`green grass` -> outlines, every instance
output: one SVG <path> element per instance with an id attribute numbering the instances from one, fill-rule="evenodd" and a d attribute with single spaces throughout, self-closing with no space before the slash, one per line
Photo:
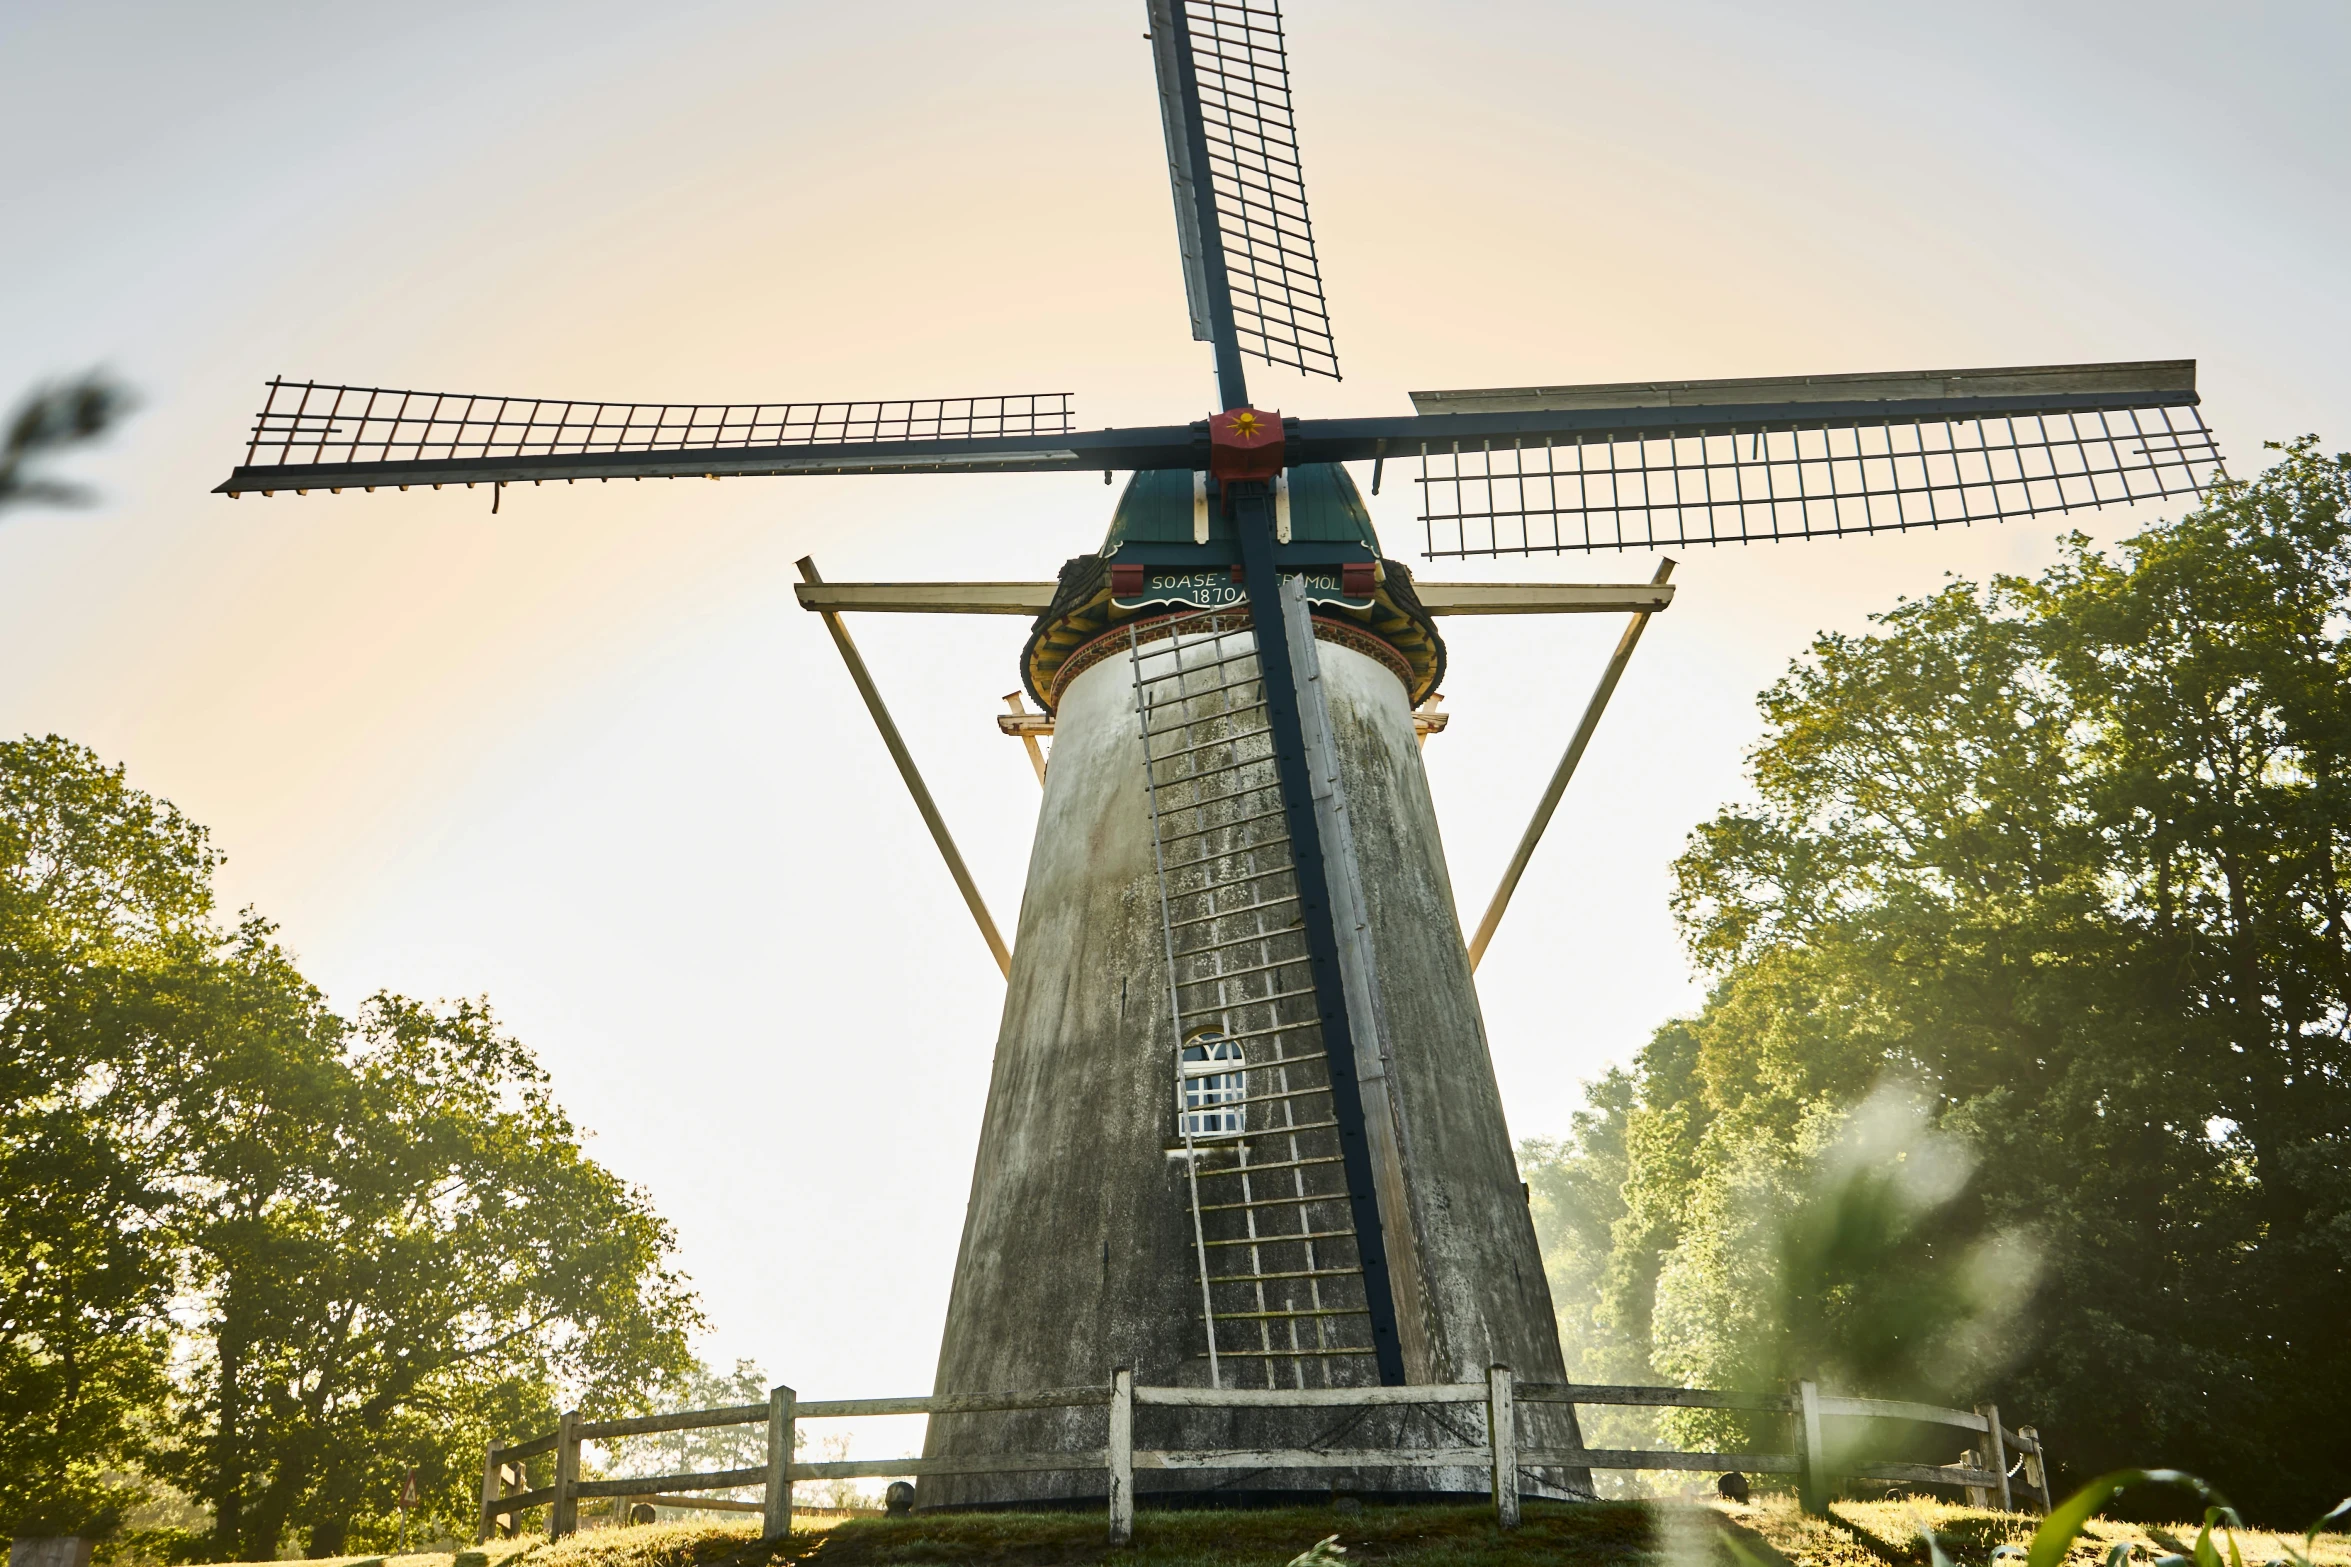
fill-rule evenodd
<path id="1" fill-rule="evenodd" d="M 542 1539 L 496 1543 L 487 1549 L 490 1567 L 1004 1567 L 1280 1567 L 1327 1535 L 1338 1534 L 1345 1567 L 1532 1567 L 1736 1567 L 1725 1540 L 1735 1540 L 1772 1567 L 1930 1567 L 1919 1530 L 1932 1527 L 1954 1567 L 1989 1567 L 1996 1547 L 2027 1542 L 2039 1519 L 1927 1501 L 1838 1502 L 1826 1518 L 1805 1517 L 1787 1497 L 1762 1497 L 1752 1506 L 1685 1503 L 1527 1504 L 1522 1528 L 1505 1534 L 1485 1506 L 1370 1506 L 1342 1513 L 1327 1506 L 1255 1511 L 1140 1511 L 1132 1547 L 1110 1548 L 1102 1513 L 957 1513 L 900 1518 L 854 1517 L 795 1531 L 786 1549 L 760 1548 L 752 1521 L 671 1523 L 593 1530 L 552 1545 Z M 2164 1534 L 2194 1536 L 2194 1524 L 2152 1528 L 2094 1519 L 2069 1553 L 2068 1567 L 2094 1567 L 2111 1545 L 2128 1539 L 2148 1547 L 2144 1560 L 2167 1553 Z M 2237 1536 L 2247 1567 L 2278 1559 L 2281 1536 L 2244 1530 Z M 2351 1545 L 2335 1534 L 2321 1538 L 2313 1559 L 2321 1567 L 2351 1567 Z M 393 1556 L 386 1567 L 453 1567 L 450 1555 Z"/>

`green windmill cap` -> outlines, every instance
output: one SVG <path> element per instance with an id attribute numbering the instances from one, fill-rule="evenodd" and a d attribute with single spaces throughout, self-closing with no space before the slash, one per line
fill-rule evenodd
<path id="1" fill-rule="evenodd" d="M 1104 558 L 1147 559 L 1157 564 L 1200 551 L 1199 559 L 1238 560 L 1237 539 L 1221 505 L 1209 505 L 1209 540 L 1204 548 L 1195 541 L 1194 473 L 1184 470 L 1142 470 L 1132 476 L 1118 502 L 1101 552 Z M 1338 464 L 1301 464 L 1287 470 L 1291 544 L 1360 546 L 1366 560 L 1379 557 L 1379 544 L 1367 506 L 1349 474 Z"/>

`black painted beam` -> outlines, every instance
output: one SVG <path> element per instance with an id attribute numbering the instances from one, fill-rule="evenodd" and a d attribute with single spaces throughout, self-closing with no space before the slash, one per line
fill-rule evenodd
<path id="1" fill-rule="evenodd" d="M 1276 768 L 1290 842 L 1347 1190 L 1365 1288 L 1376 1359 L 1383 1385 L 1404 1385 L 1406 1378 L 1383 1219 L 1379 1206 L 1356 1061 L 1355 1029 L 1347 1005 L 1320 828 L 1314 810 L 1300 710 L 1299 680 L 1283 625 L 1272 500 L 1266 484 L 1235 485 L 1234 508 Z"/>

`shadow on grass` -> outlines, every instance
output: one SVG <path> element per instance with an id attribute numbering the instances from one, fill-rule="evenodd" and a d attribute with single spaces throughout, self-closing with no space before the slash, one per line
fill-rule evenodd
<path id="1" fill-rule="evenodd" d="M 1098 1563 L 1158 1567 L 1278 1567 L 1328 1535 L 1337 1534 L 1350 1566 L 1389 1562 L 1419 1567 L 1531 1567 L 1538 1563 L 1572 1567 L 1635 1567 L 1650 1551 L 1654 1529 L 1646 1510 L 1634 1505 L 1528 1504 L 1519 1530 L 1502 1532 L 1487 1507 L 1371 1506 L 1343 1514 L 1326 1507 L 1235 1511 L 1141 1511 L 1133 1544 L 1119 1549 L 1107 1544 L 1105 1520 L 1098 1514 L 1038 1513 L 953 1514 L 845 1521 L 790 1560 L 811 1567 L 909 1567 L 913 1564 L 967 1564 L 971 1567 L 1088 1567 Z"/>
<path id="2" fill-rule="evenodd" d="M 1831 1503 L 1822 1521 L 1837 1530 L 1873 1557 L 1891 1567 L 1907 1567 L 1925 1560 L 1923 1546 L 1916 1540 L 1903 1545 L 1895 1544 L 1855 1519 L 1842 1514 L 1835 1503 Z"/>

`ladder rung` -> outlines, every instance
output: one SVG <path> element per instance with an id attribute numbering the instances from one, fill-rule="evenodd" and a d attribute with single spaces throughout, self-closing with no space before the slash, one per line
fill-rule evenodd
<path id="1" fill-rule="evenodd" d="M 1214 983 L 1218 981 L 1308 964 L 1311 960 L 1309 955 L 1303 953 L 1295 957 L 1271 960 L 1262 963 L 1175 980 L 1177 985 L 1185 988 Z M 1219 949 L 1206 948 L 1191 956 L 1209 956 Z"/>
<path id="2" fill-rule="evenodd" d="M 1309 1232 L 1287 1235 L 1254 1236 L 1228 1239 L 1208 1239 L 1200 1243 L 1207 1246 L 1272 1245 L 1335 1239 L 1354 1240 L 1354 1232 L 1350 1229 L 1341 1231 Z"/>
<path id="3" fill-rule="evenodd" d="M 1148 765 L 1157 765 L 1221 745 L 1233 745 L 1270 734 L 1273 730 L 1268 727 L 1212 739 L 1175 750 L 1154 754 L 1147 753 Z M 1215 715 L 1219 719 L 1236 714 L 1258 710 L 1266 705 L 1258 703 Z"/>
<path id="4" fill-rule="evenodd" d="M 1226 1147 L 1244 1147 L 1306 1132 L 1334 1129 L 1339 1125 L 1335 1120 L 1268 1126 L 1255 1133 L 1220 1133 L 1195 1136 L 1191 1144 L 1175 1143 L 1163 1150 L 1169 1157 L 1189 1152 L 1195 1156 L 1215 1153 Z M 1182 1112 L 1192 1114 L 1231 1109 L 1241 1104 L 1256 1101 L 1227 1099 Z M 1186 1063 L 1193 1077 L 1223 1075 L 1216 1070 L 1200 1071 L 1197 1064 Z M 1328 1088 L 1318 1087 L 1313 1089 L 1297 1090 L 1293 1094 L 1326 1093 Z M 1264 1170 L 1286 1167 L 1273 1165 L 1254 1165 L 1246 1169 Z M 1202 1171 L 1203 1174 L 1232 1173 L 1221 1171 Z M 1212 1070 L 1222 1064 L 1207 1063 Z M 1294 1095 L 1275 1095 L 1265 1097 L 1280 1098 Z"/>
<path id="5" fill-rule="evenodd" d="M 1210 1284 L 1233 1283 L 1250 1283 L 1290 1279 L 1335 1277 L 1342 1278 L 1360 1278 L 1360 1268 L 1342 1268 L 1337 1269 L 1318 1269 L 1229 1276 L 1212 1276 L 1209 1280 Z"/>
<path id="6" fill-rule="evenodd" d="M 1343 1156 L 1333 1155 L 1258 1164 L 1209 1169 L 1195 1168 L 1195 1174 L 1200 1178 L 1241 1175 L 1303 1168 L 1311 1166 L 1343 1163 Z"/>
<path id="7" fill-rule="evenodd" d="M 1166 894 L 1168 901 L 1207 896 L 1256 881 L 1293 873 L 1295 867 L 1286 865 L 1274 869 L 1250 874 L 1223 881 L 1214 882 L 1200 888 Z"/>
<path id="8" fill-rule="evenodd" d="M 1223 1101 L 1218 1108 L 1224 1108 L 1283 1100 L 1317 1094 L 1326 1094 L 1331 1091 L 1328 1083 L 1310 1087 L 1279 1091 Z M 1257 1063 L 1254 1068 L 1244 1065 L 1244 1070 L 1267 1070 L 1286 1063 L 1279 1061 Z"/>
<path id="9" fill-rule="evenodd" d="M 1190 917 L 1170 922 L 1170 930 L 1178 929 L 1223 918 L 1239 917 L 1260 910 L 1299 902 L 1299 894 L 1289 894 L 1222 912 Z M 1289 933 L 1287 926 L 1283 931 L 1270 933 L 1274 935 Z"/>
<path id="10" fill-rule="evenodd" d="M 1213 807 L 1229 805 L 1255 794 L 1276 792 L 1279 786 L 1278 778 L 1268 782 L 1243 785 L 1227 793 L 1212 795 L 1184 804 L 1158 804 L 1154 793 L 1154 808 L 1162 818 L 1184 811 L 1204 811 Z M 1171 790 L 1188 779 L 1176 779 L 1151 785 L 1154 790 Z"/>
<path id="11" fill-rule="evenodd" d="M 1167 928 L 1170 935 L 1219 919 L 1236 919 L 1255 913 L 1271 911 L 1300 901 L 1300 894 L 1290 893 L 1255 901 L 1169 921 Z M 1278 927 L 1232 936 L 1221 942 L 1190 949 L 1178 949 L 1168 954 L 1171 960 L 1219 950 L 1251 941 L 1270 941 L 1301 934 L 1303 925 L 1285 924 Z M 1182 897 L 1201 897 L 1228 890 L 1234 883 L 1177 896 Z M 1202 936 L 1214 936 L 1214 931 L 1199 931 Z"/>
<path id="12" fill-rule="evenodd" d="M 1334 1346 L 1325 1349 L 1307 1350 L 1218 1350 L 1215 1357 L 1219 1359 L 1264 1358 L 1334 1358 L 1351 1357 L 1372 1358 L 1376 1353 L 1374 1349 Z M 1205 1350 L 1194 1354 L 1193 1359 L 1204 1360 L 1211 1358 Z"/>
<path id="13" fill-rule="evenodd" d="M 1285 814 L 1285 809 L 1278 807 L 1272 810 L 1260 812 L 1228 822 L 1171 835 L 1161 838 L 1162 845 L 1213 832 L 1232 829 L 1255 821 Z"/>
<path id="14" fill-rule="evenodd" d="M 1323 1194 L 1293 1194 L 1283 1197 L 1199 1205 L 1199 1212 L 1238 1210 L 1282 1206 L 1306 1206 L 1323 1203 L 1349 1203 L 1351 1195 L 1343 1190 L 1335 1193 Z M 1266 1238 L 1258 1237 L 1260 1244 Z"/>
<path id="15" fill-rule="evenodd" d="M 1219 1322 L 1341 1317 L 1353 1315 L 1371 1315 L 1368 1308 L 1350 1308 L 1341 1307 L 1263 1312 L 1217 1312 L 1212 1319 Z M 1201 1320 L 1196 1313 L 1194 1320 Z"/>
<path id="16" fill-rule="evenodd" d="M 1156 788 L 1171 788 L 1188 783 L 1193 783 L 1252 766 L 1272 765 L 1275 759 L 1270 750 L 1266 755 L 1247 759 L 1215 768 L 1189 773 L 1172 778 L 1152 780 Z"/>
<path id="17" fill-rule="evenodd" d="M 1326 1121 L 1270 1126 L 1253 1133 L 1222 1133 L 1195 1135 L 1190 1145 L 1179 1142 L 1168 1145 L 1163 1151 L 1170 1157 L 1189 1152 L 1196 1156 L 1215 1153 L 1226 1147 L 1243 1147 L 1301 1133 L 1337 1128 L 1338 1122 Z M 1221 1100 L 1214 1104 L 1195 1107 L 1182 1113 L 1190 1114 L 1229 1109 L 1251 1100 Z M 1327 1088 L 1317 1088 L 1293 1091 L 1293 1095 L 1265 1096 L 1274 1098 L 1291 1097 L 1296 1094 L 1325 1093 Z M 1195 1072 L 1194 1076 L 1222 1075 L 1216 1072 Z M 1261 1165 L 1249 1167 L 1255 1169 L 1270 1169 L 1276 1166 Z M 1188 1067 L 1196 1068 L 1199 1064 L 1187 1063 Z M 1212 1068 L 1221 1064 L 1207 1063 Z"/>
<path id="18" fill-rule="evenodd" d="M 1138 676 L 1136 683 L 1140 685 L 1153 685 L 1192 674 L 1200 673 L 1231 663 L 1256 657 L 1256 650 L 1253 646 L 1247 651 L 1157 676 L 1145 677 Z M 1213 638 L 1202 638 L 1181 646 L 1198 646 L 1200 641 L 1221 640 L 1221 636 L 1236 634 L 1228 632 Z M 1200 695 L 1213 694 L 1203 691 Z"/>
<path id="19" fill-rule="evenodd" d="M 1303 989 L 1273 992 L 1261 997 L 1246 998 L 1213 1006 L 1185 1010 L 1179 1013 L 1179 1017 L 1190 1018 L 1220 1012 L 1229 1012 L 1315 994 L 1314 989 L 1310 986 Z"/>
<path id="20" fill-rule="evenodd" d="M 1286 829 L 1277 835 L 1258 839 L 1205 853 L 1187 861 L 1165 863 L 1162 868 L 1163 873 L 1186 870 L 1236 856 L 1255 853 L 1265 849 L 1289 846 L 1291 839 Z M 1290 864 L 1296 864 L 1293 856 Z"/>
<path id="21" fill-rule="evenodd" d="M 1336 1128 L 1338 1124 L 1335 1120 L 1268 1126 L 1255 1133 L 1245 1134 L 1238 1147 L 1251 1142 L 1265 1141 L 1306 1132 Z M 1222 1107 L 1229 1108 L 1236 1101 L 1224 1101 Z M 1259 1166 L 1255 1168 L 1268 1168 L 1268 1166 Z"/>
<path id="22" fill-rule="evenodd" d="M 1145 731 L 1147 738 L 1165 736 L 1230 718 L 1236 715 L 1265 709 L 1269 704 L 1262 698 L 1256 701 L 1234 706 L 1223 707 L 1202 715 L 1186 718 L 1178 718 L 1162 727 Z M 1249 681 L 1239 684 L 1217 688 L 1182 699 L 1186 701 L 1196 701 L 1205 696 L 1240 690 Z M 1260 730 L 1251 733 L 1264 733 L 1270 731 Z"/>
<path id="23" fill-rule="evenodd" d="M 1294 1032 L 1320 1027 L 1317 1021 L 1275 1025 L 1271 1028 L 1223 1034 L 1222 1038 L 1227 1041 L 1236 1042 Z M 1324 1059 L 1323 1051 L 1310 1054 L 1285 1058 L 1285 1062 L 1293 1062 Z M 1245 1071 L 1250 1069 L 1248 1062 L 1244 1061 L 1226 1066 L 1225 1071 Z M 1281 1063 L 1267 1062 L 1262 1065 L 1272 1065 Z M 1219 1072 L 1201 1075 L 1221 1075 Z"/>
<path id="24" fill-rule="evenodd" d="M 1179 961 L 1186 958 L 1206 956 L 1213 953 L 1229 951 L 1235 948 L 1270 942 L 1294 935 L 1303 935 L 1298 927 L 1286 926 L 1275 930 L 1254 932 L 1174 953 L 1174 958 Z"/>

